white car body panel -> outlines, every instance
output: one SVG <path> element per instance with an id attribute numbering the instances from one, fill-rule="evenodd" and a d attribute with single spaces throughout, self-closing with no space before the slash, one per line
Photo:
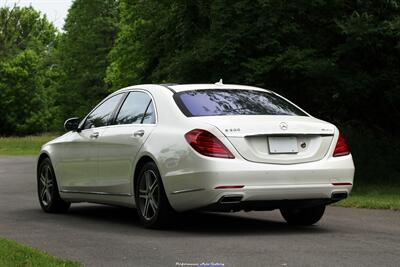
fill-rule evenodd
<path id="1" fill-rule="evenodd" d="M 305 199 L 330 199 L 334 192 L 351 193 L 354 173 L 354 165 L 351 155 L 336 157 L 332 156 L 339 134 L 338 130 L 334 125 L 309 116 L 224 116 L 186 117 L 173 100 L 173 91 L 180 92 L 187 90 L 228 88 L 235 89 L 266 90 L 254 87 L 235 85 L 214 85 L 206 84 L 169 86 L 171 90 L 159 85 L 142 85 L 125 88 L 113 94 L 134 90 L 144 91 L 151 95 L 156 109 L 156 124 L 113 125 L 67 133 L 43 146 L 40 154 L 50 156 L 57 179 L 61 198 L 74 202 L 91 202 L 113 204 L 134 207 L 134 177 L 137 164 L 144 157 L 152 159 L 158 167 L 169 202 L 176 211 L 183 211 L 201 208 L 218 202 L 225 195 L 241 195 L 243 201 Z M 216 136 L 234 155 L 235 159 L 214 158 L 201 155 L 192 148 L 185 139 L 184 134 L 194 129 L 204 129 Z M 307 148 L 297 154 L 268 154 L 266 134 L 297 135 L 299 144 L 305 141 Z M 239 189 L 214 189 L 226 185 L 244 185 Z M 134 137 L 134 132 L 144 130 L 144 137 Z M 288 127 L 285 131 L 278 127 L 281 122 L 287 123 Z M 89 136 L 98 131 L 99 137 L 94 140 Z M 332 183 L 348 183 L 337 187 Z"/>

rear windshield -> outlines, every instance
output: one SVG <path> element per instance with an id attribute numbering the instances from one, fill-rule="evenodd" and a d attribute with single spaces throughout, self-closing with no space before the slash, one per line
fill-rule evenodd
<path id="1" fill-rule="evenodd" d="M 235 115 L 282 115 L 307 116 L 303 111 L 276 95 L 265 91 L 248 90 L 228 89 L 206 89 L 202 90 L 186 91 L 175 94 L 174 99 L 181 110 L 187 117 L 206 116 Z"/>

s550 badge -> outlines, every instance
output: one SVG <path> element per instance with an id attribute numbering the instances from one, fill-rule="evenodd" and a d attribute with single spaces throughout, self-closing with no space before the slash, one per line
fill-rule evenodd
<path id="1" fill-rule="evenodd" d="M 225 129 L 225 132 L 239 132 L 240 130 L 240 128 L 233 128 L 229 129 Z"/>

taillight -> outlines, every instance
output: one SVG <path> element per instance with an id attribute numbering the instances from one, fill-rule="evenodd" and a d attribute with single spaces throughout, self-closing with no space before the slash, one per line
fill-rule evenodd
<path id="1" fill-rule="evenodd" d="M 337 141 L 335 149 L 333 155 L 335 157 L 344 156 L 350 154 L 350 152 L 347 144 L 344 138 L 341 133 L 339 133 L 339 137 Z"/>
<path id="2" fill-rule="evenodd" d="M 212 157 L 223 158 L 227 158 L 231 159 L 235 157 L 232 154 L 219 139 L 209 132 L 205 130 L 199 129 L 195 129 L 185 134 L 185 137 L 188 143 L 199 153 L 206 156 Z"/>

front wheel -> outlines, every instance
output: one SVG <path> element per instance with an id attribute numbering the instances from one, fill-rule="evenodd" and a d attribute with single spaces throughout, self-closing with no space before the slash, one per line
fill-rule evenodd
<path id="1" fill-rule="evenodd" d="M 135 200 L 139 218 L 144 225 L 149 228 L 160 228 L 168 224 L 174 216 L 174 212 L 168 201 L 161 179 L 159 172 L 155 163 L 149 162 L 142 167 L 138 177 L 135 189 Z"/>
<path id="2" fill-rule="evenodd" d="M 65 201 L 60 197 L 59 193 L 56 179 L 55 175 L 50 159 L 46 158 L 40 162 L 37 175 L 37 188 L 40 206 L 45 212 L 54 213 L 62 213 L 67 211 L 70 207 L 70 203 Z"/>
<path id="3" fill-rule="evenodd" d="M 324 213 L 325 209 L 325 205 L 320 205 L 318 206 L 309 207 L 303 208 L 290 207 L 282 208 L 280 210 L 281 214 L 288 224 L 295 225 L 301 225 L 305 226 L 312 225 L 318 222 L 322 217 Z"/>

